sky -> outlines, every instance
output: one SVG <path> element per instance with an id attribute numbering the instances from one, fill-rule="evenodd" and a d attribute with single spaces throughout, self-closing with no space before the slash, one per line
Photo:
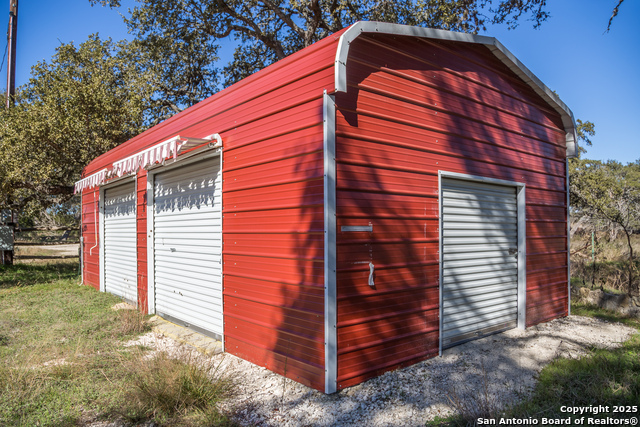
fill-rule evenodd
<path id="1" fill-rule="evenodd" d="M 609 32 L 605 33 L 609 18 L 617 0 L 547 0 L 547 7 L 552 16 L 538 29 L 533 29 L 532 22 L 524 21 L 514 30 L 509 30 L 504 26 L 491 26 L 482 34 L 495 37 L 544 83 L 558 94 L 574 113 L 575 118 L 595 123 L 596 136 L 592 138 L 593 146 L 587 148 L 586 158 L 602 160 L 615 160 L 625 163 L 640 160 L 640 133 L 634 126 L 640 122 L 640 31 L 635 20 L 640 14 L 640 0 L 625 0 Z M 60 43 L 82 43 L 91 33 L 99 33 L 102 38 L 111 37 L 114 41 L 130 37 L 120 14 L 135 4 L 133 0 L 124 0 L 120 10 L 90 5 L 89 0 L 20 0 L 18 22 L 16 74 L 16 85 L 20 86 L 29 80 L 31 67 L 41 60 L 50 61 Z M 9 0 L 0 0 L 0 28 L 8 28 Z M 0 74 L 0 88 L 6 88 L 6 58 Z M 4 53 L 7 37 L 0 39 L 0 54 Z"/>

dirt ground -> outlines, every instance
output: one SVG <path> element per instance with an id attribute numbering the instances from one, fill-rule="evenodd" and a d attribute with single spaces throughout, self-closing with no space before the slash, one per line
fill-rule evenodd
<path id="1" fill-rule="evenodd" d="M 303 425 L 326 426 L 424 426 L 425 422 L 437 416 L 446 416 L 452 413 L 451 398 L 457 398 L 477 403 L 486 398 L 492 406 L 501 407 L 525 398 L 536 383 L 536 376 L 543 367 L 558 357 L 577 358 L 585 356 L 592 347 L 617 348 L 634 333 L 634 329 L 620 324 L 579 316 L 570 316 L 521 330 L 515 329 L 466 343 L 445 351 L 442 357 L 436 357 L 403 369 L 394 371 L 331 395 L 326 395 L 226 353 L 209 356 L 220 366 L 220 371 L 230 375 L 237 380 L 237 394 L 225 404 L 226 409 L 235 413 L 235 419 L 243 426 L 288 426 L 295 427 Z M 141 337 L 129 345 L 140 344 L 178 356 L 184 347 L 174 340 L 155 331 Z"/>
<path id="2" fill-rule="evenodd" d="M 27 261 L 53 259 L 78 257 L 79 244 L 74 244 L 41 245 L 16 245 L 14 253 L 14 259 L 17 261 Z"/>

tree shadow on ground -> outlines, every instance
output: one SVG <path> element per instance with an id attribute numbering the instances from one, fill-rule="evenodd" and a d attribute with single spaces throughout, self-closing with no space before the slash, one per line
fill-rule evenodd
<path id="1" fill-rule="evenodd" d="M 445 417 L 452 413 L 452 400 L 458 399 L 496 408 L 509 406 L 529 396 L 543 367 L 559 358 L 578 359 L 591 354 L 595 347 L 609 348 L 626 339 L 633 330 L 617 324 L 575 316 L 532 327 L 524 331 L 516 329 L 467 343 L 447 350 L 442 357 L 436 357 L 400 370 L 393 371 L 332 395 L 325 395 L 298 384 L 287 382 L 287 386 L 258 390 L 244 403 L 249 404 L 254 400 L 260 404 L 250 410 L 260 412 L 260 425 L 421 425 L 437 416 Z M 609 335 L 619 337 L 606 339 Z"/>

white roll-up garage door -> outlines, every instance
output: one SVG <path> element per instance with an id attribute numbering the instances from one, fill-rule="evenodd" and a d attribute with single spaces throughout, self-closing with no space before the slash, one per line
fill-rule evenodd
<path id="1" fill-rule="evenodd" d="M 461 180 L 442 178 L 442 185 L 442 347 L 446 348 L 473 339 L 517 326 L 518 314 L 518 213 L 515 187 L 497 185 Z"/>
<path id="2" fill-rule="evenodd" d="M 135 304 L 137 303 L 137 289 L 136 210 L 135 183 L 131 182 L 104 190 L 104 290 L 121 297 Z"/>
<path id="3" fill-rule="evenodd" d="M 223 332 L 221 254 L 222 245 L 221 222 L 221 182 L 219 157 L 156 174 L 154 180 L 154 208 L 153 217 L 155 302 L 156 314 L 220 338 Z"/>

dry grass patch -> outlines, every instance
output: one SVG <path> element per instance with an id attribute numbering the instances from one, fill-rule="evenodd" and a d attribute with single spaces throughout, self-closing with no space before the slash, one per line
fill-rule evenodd
<path id="1" fill-rule="evenodd" d="M 188 359 L 174 360 L 161 353 L 154 356 L 145 348 L 126 347 L 125 343 L 149 329 L 146 317 L 136 310 L 111 310 L 121 300 L 116 297 L 78 284 L 75 263 L 57 263 L 46 265 L 17 265 L 0 267 L 0 426 L 79 426 L 97 420 L 124 420 L 130 423 L 152 421 L 159 425 L 215 426 L 229 424 L 217 408 L 217 403 L 226 396 L 230 387 L 226 380 L 216 381 L 213 368 L 202 364 L 191 366 Z"/>
<path id="2" fill-rule="evenodd" d="M 143 351 L 123 364 L 129 379 L 128 387 L 125 391 L 127 406 L 122 414 L 133 422 L 142 419 L 152 419 L 163 425 L 232 425 L 225 415 L 220 412 L 218 404 L 233 394 L 234 383 L 231 378 L 220 371 L 220 364 L 183 347 L 174 356 L 161 351 L 150 355 Z"/>

